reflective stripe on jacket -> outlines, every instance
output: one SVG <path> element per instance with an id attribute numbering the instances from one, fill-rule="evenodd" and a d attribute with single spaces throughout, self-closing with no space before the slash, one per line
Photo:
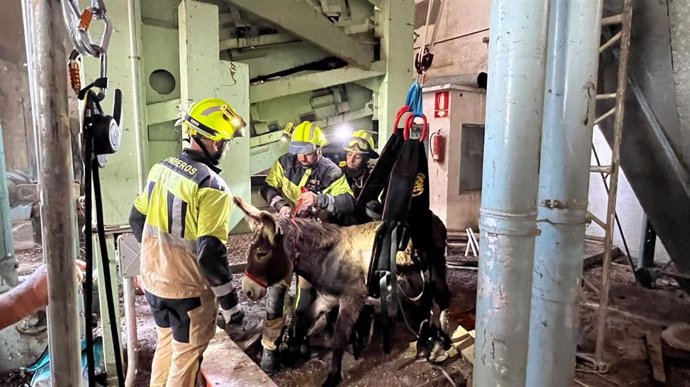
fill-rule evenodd
<path id="1" fill-rule="evenodd" d="M 231 276 L 227 262 L 227 251 L 225 246 L 228 236 L 231 205 L 231 195 L 226 184 L 218 174 L 216 169 L 203 162 L 203 155 L 187 150 L 178 157 L 170 157 L 155 165 L 149 173 L 145 188 L 135 200 L 130 220 L 135 234 L 141 241 L 141 275 L 143 287 L 151 293 L 164 298 L 185 298 L 198 296 L 213 290 L 217 297 L 232 293 Z M 217 289 L 224 289 L 219 295 Z"/>
<path id="2" fill-rule="evenodd" d="M 318 206 L 333 214 L 350 213 L 354 208 L 353 193 L 345 177 L 339 167 L 329 159 L 321 157 L 319 161 L 309 168 L 302 166 L 299 162 L 296 155 L 285 154 L 276 161 L 266 177 L 267 189 L 262 193 L 266 201 L 277 210 L 289 203 L 294 206 L 301 194 L 301 188 L 305 187 L 318 195 Z"/>

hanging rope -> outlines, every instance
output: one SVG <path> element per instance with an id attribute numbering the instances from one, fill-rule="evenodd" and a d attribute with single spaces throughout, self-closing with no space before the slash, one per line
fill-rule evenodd
<path id="1" fill-rule="evenodd" d="M 439 0 L 439 11 L 434 22 L 434 28 L 430 43 L 427 42 L 428 32 L 430 25 L 431 14 L 435 1 L 433 0 L 429 0 L 427 11 L 424 36 L 419 52 L 415 55 L 415 66 L 417 73 L 417 83 L 424 84 L 426 77 L 426 71 L 432 66 L 434 55 L 433 50 L 436 43 L 436 39 L 439 28 L 439 21 L 444 9 L 443 0 Z"/>

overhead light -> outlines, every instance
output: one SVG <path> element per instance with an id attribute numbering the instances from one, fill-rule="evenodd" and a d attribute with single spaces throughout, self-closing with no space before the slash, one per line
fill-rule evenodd
<path id="1" fill-rule="evenodd" d="M 344 142 L 350 139 L 353 133 L 352 127 L 348 124 L 342 124 L 335 128 L 335 135 L 336 137 L 339 141 Z"/>

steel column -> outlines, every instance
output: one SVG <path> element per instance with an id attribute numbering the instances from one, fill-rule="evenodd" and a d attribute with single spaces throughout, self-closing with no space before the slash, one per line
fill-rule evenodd
<path id="1" fill-rule="evenodd" d="M 527 380 L 527 386 L 571 386 L 574 374 L 580 288 L 582 276 L 585 231 L 587 210 L 591 145 L 594 119 L 602 8 L 603 0 L 552 0 L 549 21 L 549 33 L 542 136 L 537 220 L 540 234 L 536 239 L 531 307 Z"/>
<path id="2" fill-rule="evenodd" d="M 6 168 L 4 152 L 4 145 L 2 125 L 0 123 L 0 220 L 2 228 L 2 232 L 0 235 L 0 292 L 1 292 L 17 285 L 18 281 L 16 269 L 16 261 L 14 253 L 13 240 L 9 201 L 9 194 L 6 173 Z"/>
<path id="3" fill-rule="evenodd" d="M 49 287 L 48 328 L 51 357 L 51 380 L 54 386 L 81 386 L 81 366 L 75 260 L 76 242 L 75 225 L 75 201 L 72 188 L 73 176 L 67 95 L 68 88 L 65 50 L 63 44 L 65 29 L 60 1 L 36 0 L 24 0 L 24 10 L 28 12 L 27 19 L 31 19 L 30 33 L 25 33 L 27 46 L 33 47 L 28 61 L 32 62 L 30 78 L 32 98 L 32 109 L 35 115 L 34 126 L 35 136 L 42 146 L 36 151 L 39 166 L 40 210 L 42 222 L 43 252 L 48 271 Z"/>
<path id="4" fill-rule="evenodd" d="M 475 355 L 473 380 L 475 387 L 525 386 L 532 273 L 536 228 L 536 205 L 545 72 L 545 56 L 548 14 L 548 0 L 517 1 L 509 0 L 493 0 L 491 9 L 490 38 L 482 199 L 480 214 L 481 239 L 479 266 Z"/>
<path id="5" fill-rule="evenodd" d="M 640 261 L 638 264 L 639 268 L 649 269 L 654 267 L 654 261 L 656 238 L 656 233 L 651 223 L 646 215 L 643 218 L 643 223 L 644 225 L 642 234 L 640 252 Z"/>

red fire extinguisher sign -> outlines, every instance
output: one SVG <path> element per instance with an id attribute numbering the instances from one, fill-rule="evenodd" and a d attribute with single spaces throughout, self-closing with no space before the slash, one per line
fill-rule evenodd
<path id="1" fill-rule="evenodd" d="M 449 99 L 449 91 L 440 91 L 435 93 L 435 97 L 434 118 L 444 118 L 448 117 Z"/>

